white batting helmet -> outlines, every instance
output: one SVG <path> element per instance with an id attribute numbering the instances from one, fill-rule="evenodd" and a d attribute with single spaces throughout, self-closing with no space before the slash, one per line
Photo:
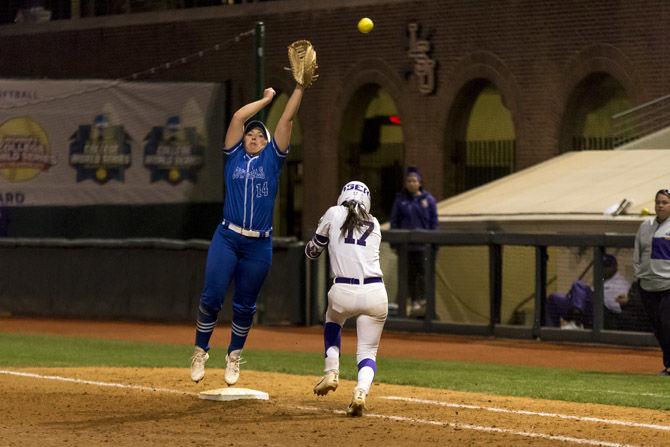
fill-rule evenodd
<path id="1" fill-rule="evenodd" d="M 344 185 L 338 198 L 337 202 L 338 206 L 347 201 L 356 201 L 360 203 L 365 207 L 366 211 L 370 212 L 371 204 L 370 192 L 368 187 L 363 183 L 359 181 L 351 181 Z"/>

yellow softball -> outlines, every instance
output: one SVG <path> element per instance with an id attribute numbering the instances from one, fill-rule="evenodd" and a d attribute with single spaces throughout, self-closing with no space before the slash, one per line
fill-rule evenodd
<path id="1" fill-rule="evenodd" d="M 95 174 L 96 178 L 98 181 L 102 181 L 106 180 L 108 173 L 108 172 L 105 167 L 100 167 L 96 170 Z"/>
<path id="2" fill-rule="evenodd" d="M 366 34 L 372 31 L 374 25 L 373 21 L 369 18 L 365 17 L 360 19 L 357 26 L 359 31 L 362 33 Z"/>
<path id="3" fill-rule="evenodd" d="M 171 182 L 175 183 L 180 180 L 180 172 L 178 169 L 174 168 L 173 168 L 169 170 L 168 177 Z"/>

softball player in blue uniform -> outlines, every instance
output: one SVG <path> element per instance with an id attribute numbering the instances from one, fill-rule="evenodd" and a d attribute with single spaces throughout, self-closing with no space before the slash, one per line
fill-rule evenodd
<path id="1" fill-rule="evenodd" d="M 209 357 L 209 343 L 230 282 L 234 278 L 235 285 L 231 337 L 227 352 L 224 379 L 229 386 L 235 384 L 239 377 L 240 355 L 251 327 L 259 292 L 269 270 L 272 259 L 272 232 L 273 208 L 283 162 L 288 152 L 293 120 L 297 113 L 303 96 L 303 87 L 297 84 L 277 124 L 274 139 L 261 121 L 247 121 L 271 102 L 276 92 L 271 88 L 266 89 L 261 99 L 245 105 L 234 114 L 227 130 L 223 152 L 227 157 L 224 172 L 226 191 L 222 221 L 215 231 L 207 256 L 204 286 L 199 303 L 194 352 L 191 361 L 191 379 L 197 383 L 205 376 L 205 364 Z"/>

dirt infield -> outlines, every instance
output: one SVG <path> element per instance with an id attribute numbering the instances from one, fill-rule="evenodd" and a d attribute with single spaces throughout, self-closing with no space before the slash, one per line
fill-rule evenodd
<path id="1" fill-rule="evenodd" d="M 177 446 L 376 445 L 496 445 L 500 446 L 597 445 L 610 446 L 631 445 L 658 446 L 670 444 L 670 419 L 667 412 L 631 408 L 504 397 L 382 384 L 374 386 L 369 398 L 367 417 L 354 419 L 343 416 L 354 382 L 342 381 L 339 390 L 324 398 L 317 398 L 310 392 L 316 378 L 244 370 L 238 386 L 269 392 L 270 401 L 211 402 L 196 398 L 199 391 L 223 386 L 222 370 L 212 369 L 203 383 L 194 384 L 188 380 L 188 369 L 104 368 L 14 368 L 0 371 L 0 435 L 0 446 L 67 446 L 92 445 L 139 446 L 146 445 Z M 421 358 L 431 358 L 569 367 L 603 371 L 653 372 L 658 369 L 659 351 L 645 350 L 389 333 L 383 337 L 380 355 Z M 25 332 L 191 344 L 194 330 L 189 326 L 166 326 L 154 324 L 39 320 L 10 318 L 0 320 L 0 332 Z M 248 348 L 321 352 L 320 328 L 256 328 L 251 331 Z M 343 338 L 344 353 L 353 351 L 353 333 L 348 331 Z M 228 330 L 219 328 L 215 345 L 222 346 Z M 565 359 L 574 355 L 575 359 L 567 366 Z"/>
<path id="2" fill-rule="evenodd" d="M 205 385 L 188 383 L 185 369 L 77 368 L 23 370 L 34 374 L 29 377 L 0 373 L 0 386 L 2 390 L 0 430 L 2 446 L 90 446 L 107 445 L 137 447 L 142 445 L 179 446 L 264 446 L 395 445 L 545 446 L 562 444 L 668 446 L 668 424 L 662 429 L 634 424 L 667 424 L 667 414 L 657 411 L 513 398 L 503 398 L 474 393 L 463 393 L 382 384 L 374 387 L 369 399 L 368 417 L 354 419 L 343 416 L 354 382 L 343 381 L 336 392 L 324 398 L 317 398 L 310 392 L 315 378 L 245 371 L 238 386 L 269 391 L 270 401 L 211 402 L 198 399 L 195 393 L 209 388 Z M 210 383 L 217 382 L 217 377 L 210 377 Z M 548 416 L 547 412 L 563 416 Z"/>

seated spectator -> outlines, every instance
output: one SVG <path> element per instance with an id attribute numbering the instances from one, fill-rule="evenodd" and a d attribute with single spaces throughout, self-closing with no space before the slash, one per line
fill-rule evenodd
<path id="1" fill-rule="evenodd" d="M 585 316 L 592 315 L 592 295 L 593 291 L 591 287 L 581 280 L 577 280 L 572 284 L 570 289 L 567 294 L 557 293 L 550 294 L 547 298 L 545 309 L 546 311 L 546 325 L 568 329 L 579 329 L 584 327 L 585 320 Z"/>
<path id="2" fill-rule="evenodd" d="M 553 293 L 547 298 L 546 307 L 546 325 L 567 329 L 575 329 L 587 327 L 592 327 L 593 317 L 592 301 L 593 289 L 581 280 L 577 280 L 572 285 L 568 294 Z M 622 314 L 622 306 L 628 302 L 628 292 L 631 284 L 618 272 L 618 265 L 616 257 L 606 254 L 603 258 L 603 281 L 604 305 L 607 313 Z"/>
<path id="3" fill-rule="evenodd" d="M 604 328 L 608 330 L 630 331 L 643 332 L 654 332 L 646 315 L 644 307 L 639 292 L 639 282 L 634 282 L 629 289 L 625 302 L 619 302 L 623 312 L 618 313 L 607 310 L 604 316 Z"/>
<path id="4" fill-rule="evenodd" d="M 618 265 L 616 257 L 609 255 L 604 255 L 603 261 L 604 295 L 604 306 L 611 312 L 617 314 L 621 314 L 622 310 L 622 306 L 628 302 L 628 292 L 631 285 L 618 271 Z"/>

